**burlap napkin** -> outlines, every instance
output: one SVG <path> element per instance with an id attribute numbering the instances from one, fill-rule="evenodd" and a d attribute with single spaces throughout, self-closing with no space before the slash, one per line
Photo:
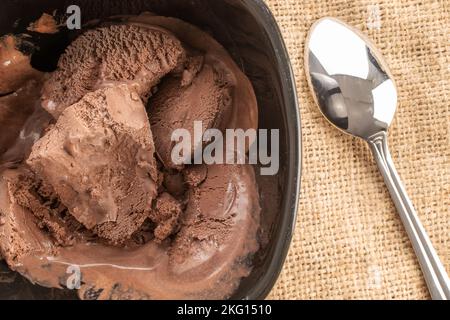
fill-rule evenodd
<path id="1" fill-rule="evenodd" d="M 399 93 L 398 113 L 389 133 L 392 156 L 409 194 L 446 268 L 450 271 L 450 37 L 450 2 L 446 0 L 331 1 L 327 0 L 266 0 L 282 29 L 296 76 L 303 130 L 303 164 L 301 197 L 295 236 L 283 271 L 269 298 L 281 299 L 425 299 L 429 296 L 412 248 L 373 159 L 364 142 L 339 133 L 324 120 L 310 97 L 304 73 L 303 51 L 307 30 L 316 19 L 326 16 L 334 16 L 360 29 L 372 39 L 384 55 L 397 82 Z"/>

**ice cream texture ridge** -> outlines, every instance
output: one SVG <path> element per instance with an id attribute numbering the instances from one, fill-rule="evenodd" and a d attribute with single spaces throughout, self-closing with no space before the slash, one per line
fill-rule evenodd
<path id="1" fill-rule="evenodd" d="M 0 255 L 12 269 L 36 284 L 47 287 L 77 289 L 80 299 L 222 299 L 231 297 L 241 282 L 252 271 L 252 258 L 259 248 L 260 203 L 257 183 L 252 165 L 182 165 L 173 163 L 170 156 L 173 145 L 170 133 L 179 128 L 193 130 L 194 121 L 202 121 L 204 129 L 258 129 L 257 102 L 251 83 L 224 48 L 209 35 L 196 27 L 178 19 L 150 14 L 142 14 L 99 23 L 80 33 L 66 48 L 53 72 L 42 72 L 32 67 L 32 53 L 23 53 L 19 48 L 20 38 L 10 34 L 0 38 Z M 73 288 L 67 284 L 74 282 L 67 270 L 71 266 L 79 269 L 78 285 Z M 50 25 L 49 16 L 44 16 L 32 26 L 36 27 Z M 193 145 L 192 154 L 203 145 Z"/>

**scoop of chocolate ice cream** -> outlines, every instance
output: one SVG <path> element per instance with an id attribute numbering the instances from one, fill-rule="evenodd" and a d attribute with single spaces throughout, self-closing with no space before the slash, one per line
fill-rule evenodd
<path id="1" fill-rule="evenodd" d="M 151 125 L 155 136 L 155 144 L 158 155 L 166 167 L 173 168 L 179 168 L 181 164 L 177 164 L 172 161 L 171 154 L 176 141 L 172 141 L 171 136 L 176 129 L 184 129 L 190 131 L 192 146 L 190 154 L 184 155 L 185 161 L 193 157 L 194 152 L 203 145 L 203 141 L 194 142 L 194 121 L 201 121 L 203 132 L 208 129 L 223 126 L 223 120 L 230 112 L 232 107 L 231 82 L 225 69 L 218 60 L 216 64 L 203 64 L 189 82 L 185 83 L 186 77 L 179 78 L 173 77 L 166 80 L 161 84 L 158 91 L 149 103 Z"/>
<path id="2" fill-rule="evenodd" d="M 184 58 L 184 50 L 179 40 L 167 31 L 158 27 L 144 28 L 136 26 L 118 25 L 112 25 L 87 31 L 78 37 L 67 49 L 58 62 L 58 67 L 45 84 L 42 98 L 44 108 L 56 118 L 60 115 L 65 108 L 77 102 L 87 93 L 103 87 L 125 82 L 134 88 L 145 102 L 151 93 L 151 89 L 159 82 L 161 78 L 174 69 Z"/>
<path id="3" fill-rule="evenodd" d="M 231 110 L 221 110 L 222 114 L 222 120 L 218 129 L 257 129 L 258 125 L 258 109 L 256 97 L 251 82 L 232 58 L 225 48 L 207 33 L 195 26 L 184 21 L 171 17 L 156 16 L 150 13 L 145 13 L 138 16 L 131 16 L 124 19 L 130 24 L 145 27 L 152 27 L 157 26 L 168 30 L 177 37 L 180 41 L 189 45 L 189 48 L 195 52 L 199 52 L 203 57 L 203 64 L 212 67 L 222 77 L 221 81 L 230 94 Z M 186 63 L 183 75 L 183 80 L 181 84 L 184 86 L 192 81 L 193 76 L 197 74 L 196 63 L 192 64 Z M 198 105 L 194 107 L 204 111 L 205 109 L 202 105 Z"/>
<path id="4" fill-rule="evenodd" d="M 171 266 L 176 273 L 181 273 L 193 270 L 200 266 L 204 268 L 213 268 L 222 263 L 229 263 L 228 268 L 235 268 L 241 272 L 246 272 L 246 268 L 239 265 L 234 265 L 231 261 L 245 252 L 256 252 L 258 245 L 255 237 L 259 223 L 259 208 L 257 191 L 254 184 L 255 179 L 253 169 L 247 165 L 209 165 L 206 171 L 200 170 L 201 166 L 196 167 L 196 172 L 202 171 L 206 173 L 205 179 L 196 186 L 191 186 L 188 192 L 186 209 L 180 220 L 180 230 L 175 239 L 170 252 L 170 257 L 173 262 Z"/>
<path id="5" fill-rule="evenodd" d="M 128 238 L 141 226 L 148 214 L 157 191 L 156 181 L 157 176 L 152 135 L 146 112 L 139 96 L 125 85 L 102 89 L 86 95 L 82 100 L 63 111 L 56 124 L 48 133 L 35 144 L 27 163 L 46 182 L 52 186 L 64 205 L 69 208 L 70 213 L 87 228 L 95 231 L 98 235 L 115 243 L 119 243 Z"/>

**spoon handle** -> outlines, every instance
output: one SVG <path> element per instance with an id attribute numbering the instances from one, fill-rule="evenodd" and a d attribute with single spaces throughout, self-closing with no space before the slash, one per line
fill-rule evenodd
<path id="1" fill-rule="evenodd" d="M 420 265 L 432 299 L 437 300 L 450 300 L 450 281 L 445 269 L 436 252 L 407 194 L 393 163 L 387 144 L 387 134 L 383 131 L 371 137 L 368 142 L 385 182 L 412 244 Z"/>

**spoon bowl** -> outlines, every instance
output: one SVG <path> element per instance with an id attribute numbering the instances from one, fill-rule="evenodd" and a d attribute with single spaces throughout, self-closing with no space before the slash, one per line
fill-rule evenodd
<path id="1" fill-rule="evenodd" d="M 314 24 L 309 36 L 305 57 L 309 82 L 312 89 L 317 103 L 323 115 L 335 126 L 346 133 L 368 140 L 375 134 L 381 131 L 386 131 L 393 120 L 397 105 L 397 91 L 395 83 L 387 66 L 383 61 L 379 52 L 361 33 L 333 18 L 324 18 Z"/>

